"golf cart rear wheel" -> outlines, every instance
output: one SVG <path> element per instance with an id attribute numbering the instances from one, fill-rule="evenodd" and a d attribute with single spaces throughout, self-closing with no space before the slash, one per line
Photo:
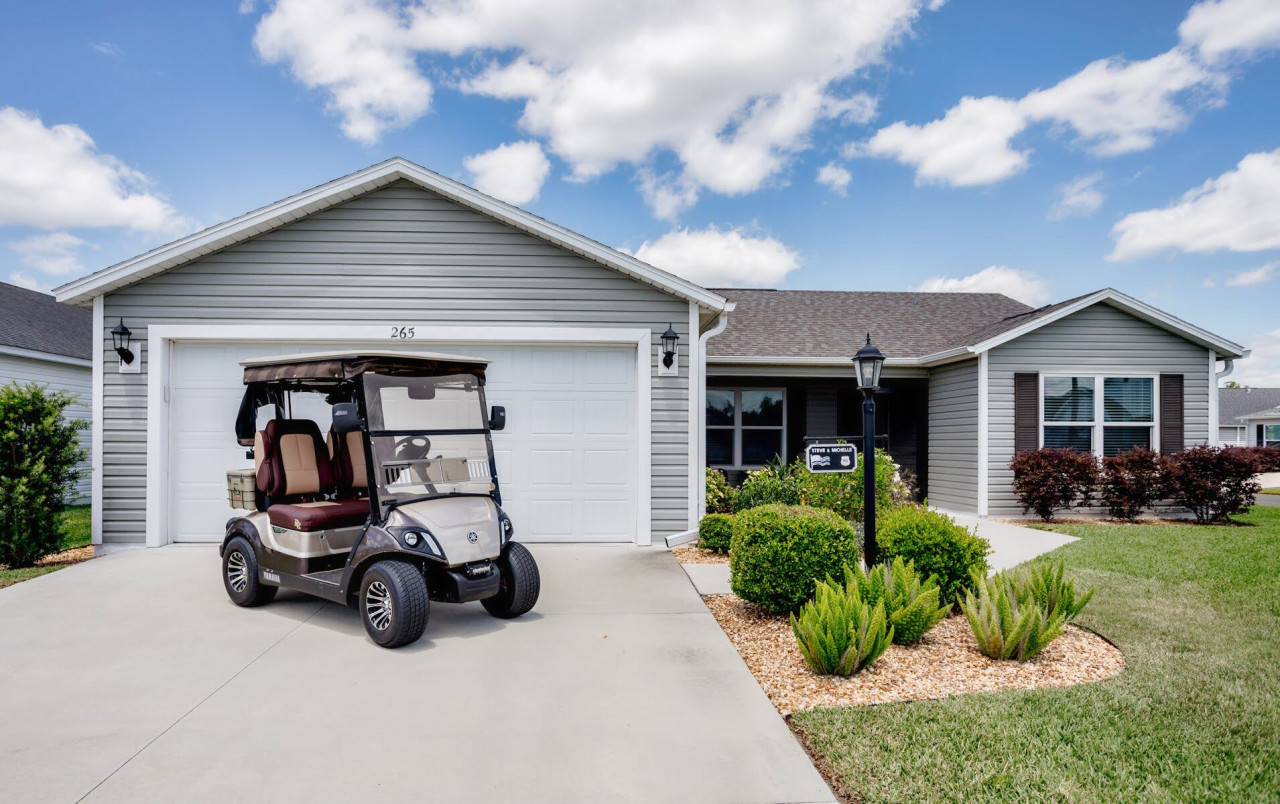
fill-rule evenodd
<path id="1" fill-rule="evenodd" d="M 499 592 L 492 597 L 482 600 L 482 604 L 490 614 L 498 618 L 507 619 L 518 617 L 532 609 L 538 599 L 540 591 L 540 574 L 532 554 L 521 544 L 512 541 L 498 563 L 501 579 Z"/>
<path id="2" fill-rule="evenodd" d="M 427 586 L 421 571 L 407 562 L 384 560 L 376 563 L 367 570 L 362 580 L 358 600 L 358 605 L 366 630 L 373 641 L 385 648 L 395 648 L 417 641 L 424 632 L 429 616 L 429 600 Z"/>
<path id="3" fill-rule="evenodd" d="M 222 566 L 222 575 L 225 589 L 233 602 L 242 607 L 252 607 L 270 602 L 276 595 L 278 587 L 264 584 L 260 582 L 258 562 L 252 546 L 243 536 L 237 536 L 230 541 L 224 552 Z"/>

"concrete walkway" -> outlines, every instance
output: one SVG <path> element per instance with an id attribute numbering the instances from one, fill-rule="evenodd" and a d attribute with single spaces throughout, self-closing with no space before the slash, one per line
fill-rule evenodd
<path id="1" fill-rule="evenodd" d="M 1035 558 L 1076 540 L 1076 537 L 1034 529 L 966 514 L 949 514 L 960 524 L 968 528 L 976 527 L 979 535 L 989 541 L 993 549 L 988 561 L 993 571 L 1008 569 Z M 728 564 L 686 564 L 682 565 L 698 592 L 703 595 L 728 594 L 730 573 Z"/>
<path id="2" fill-rule="evenodd" d="M 543 596 L 532 614 L 509 623 L 489 617 L 479 605 L 433 605 L 427 636 L 413 646 L 390 652 L 370 643 L 354 611 L 290 593 L 261 609 L 238 609 L 226 599 L 213 546 L 174 547 L 113 553 L 0 591 L 0 799 L 25 802 L 266 801 L 550 801 L 828 802 L 832 795 L 668 552 L 624 546 L 549 545 L 532 547 L 542 569 Z"/>

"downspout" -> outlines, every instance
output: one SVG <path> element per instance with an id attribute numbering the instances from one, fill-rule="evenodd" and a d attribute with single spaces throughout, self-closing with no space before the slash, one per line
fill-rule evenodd
<path id="1" fill-rule="evenodd" d="M 1220 381 L 1231 374 L 1234 368 L 1234 358 L 1223 358 L 1224 368 L 1216 373 L 1215 376 L 1216 380 Z"/>
<path id="2" fill-rule="evenodd" d="M 705 422 L 706 410 L 704 405 L 699 405 L 697 415 L 700 419 L 699 436 L 694 447 L 696 456 L 694 464 L 699 474 L 696 485 L 697 493 L 697 511 L 699 522 L 706 512 L 706 481 L 704 468 L 706 464 Z M 702 362 L 702 369 L 698 374 L 697 399 L 705 399 L 706 389 L 706 346 L 709 339 L 723 332 L 728 322 L 728 313 L 733 307 L 726 307 L 719 315 L 714 325 L 699 335 L 699 355 Z M 668 536 L 665 541 L 668 548 L 690 543 L 697 540 L 697 529 Z"/>

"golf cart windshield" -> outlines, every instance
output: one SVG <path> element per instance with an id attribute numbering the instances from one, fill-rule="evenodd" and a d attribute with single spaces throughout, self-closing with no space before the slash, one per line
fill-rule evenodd
<path id="1" fill-rule="evenodd" d="M 377 480 L 377 495 L 380 502 L 400 502 L 452 494 L 489 494 L 491 490 L 490 451 L 483 392 L 477 377 L 469 373 L 427 377 L 385 374 L 366 371 L 363 381 L 372 457 Z"/>

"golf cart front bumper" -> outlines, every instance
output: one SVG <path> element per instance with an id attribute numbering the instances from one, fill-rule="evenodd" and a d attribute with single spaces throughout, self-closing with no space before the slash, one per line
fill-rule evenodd
<path id="1" fill-rule="evenodd" d="M 462 603 L 486 599 L 498 593 L 501 581 L 500 571 L 497 564 L 492 562 L 488 574 L 472 577 L 465 568 L 457 569 L 446 569 L 440 572 L 433 585 L 438 598 L 445 602 Z"/>

